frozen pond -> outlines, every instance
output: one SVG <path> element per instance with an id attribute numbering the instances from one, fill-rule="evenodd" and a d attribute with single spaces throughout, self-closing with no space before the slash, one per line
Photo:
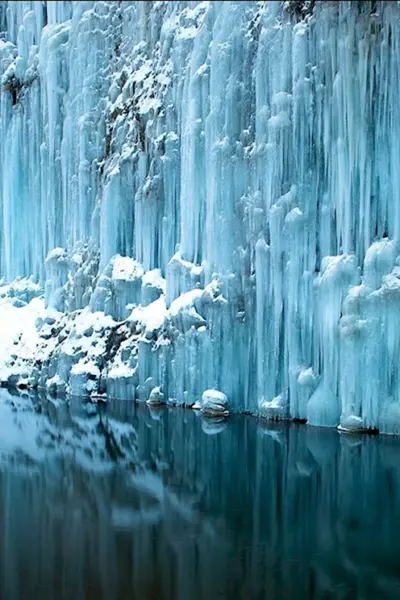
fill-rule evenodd
<path id="1" fill-rule="evenodd" d="M 200 600 L 387 599 L 400 597 L 400 439 L 381 436 L 351 436 L 301 425 L 267 424 L 250 417 L 232 416 L 226 423 L 212 426 L 193 411 L 166 408 L 155 411 L 126 402 L 112 402 L 102 406 L 27 396 L 16 396 L 0 391 L 0 596 L 6 600 L 68 599 L 79 600 Z"/>

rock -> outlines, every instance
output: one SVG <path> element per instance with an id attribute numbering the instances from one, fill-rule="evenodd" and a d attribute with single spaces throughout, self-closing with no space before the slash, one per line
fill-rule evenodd
<path id="1" fill-rule="evenodd" d="M 202 393 L 201 407 L 200 409 L 203 415 L 211 417 L 225 416 L 229 416 L 229 408 L 227 396 L 224 393 L 214 389 L 209 389 Z"/>
<path id="2" fill-rule="evenodd" d="M 12 304 L 14 307 L 21 308 L 27 305 L 27 303 L 21 299 L 19 298 L 15 298 L 12 300 Z"/>
<path id="3" fill-rule="evenodd" d="M 20 378 L 20 374 L 18 373 L 13 373 L 7 376 L 7 385 L 11 387 L 15 387 L 17 384 Z"/>
<path id="4" fill-rule="evenodd" d="M 339 429 L 344 431 L 353 432 L 351 431 L 359 432 L 365 430 L 365 426 L 364 426 L 362 418 L 358 416 L 354 415 L 350 415 L 346 416 L 342 416 L 340 422 Z"/>
<path id="5" fill-rule="evenodd" d="M 159 386 L 152 388 L 149 398 L 146 403 L 153 406 L 158 406 L 164 404 L 165 404 L 164 395 L 161 390 Z"/>
<path id="6" fill-rule="evenodd" d="M 68 335 L 68 334 L 65 330 L 61 330 L 61 331 L 58 336 L 58 341 L 61 343 L 67 339 Z"/>
<path id="7" fill-rule="evenodd" d="M 37 330 L 40 330 L 42 327 L 44 323 L 43 319 L 41 317 L 37 317 L 35 321 L 35 326 Z"/>
<path id="8" fill-rule="evenodd" d="M 52 324 L 53 326 L 56 321 L 56 320 L 53 316 L 49 315 L 46 315 L 44 319 L 44 323 L 51 326 Z"/>

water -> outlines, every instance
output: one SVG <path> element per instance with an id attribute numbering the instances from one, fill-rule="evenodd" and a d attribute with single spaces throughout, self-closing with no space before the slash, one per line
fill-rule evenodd
<path id="1" fill-rule="evenodd" d="M 350 436 L 297 424 L 268 425 L 250 417 L 232 416 L 225 424 L 211 425 L 194 412 L 177 409 L 150 410 L 127 402 L 114 402 L 97 407 L 77 400 L 65 401 L 28 396 L 22 397 L 0 392 L 0 594 L 5 600 L 28 599 L 164 600 L 263 599 L 381 599 L 400 598 L 400 535 L 400 439 L 381 436 Z"/>

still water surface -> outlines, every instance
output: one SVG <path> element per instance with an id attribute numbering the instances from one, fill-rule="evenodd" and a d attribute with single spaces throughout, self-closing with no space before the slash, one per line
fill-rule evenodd
<path id="1" fill-rule="evenodd" d="M 400 439 L 349 435 L 297 425 L 268 425 L 250 417 L 233 416 L 225 424 L 211 425 L 194 412 L 168 408 L 152 410 L 121 401 L 99 406 L 72 400 L 68 402 L 30 396 L 19 397 L 0 391 L 0 597 L 5 600 L 90 600 L 212 600 L 383 599 L 400 598 Z"/>

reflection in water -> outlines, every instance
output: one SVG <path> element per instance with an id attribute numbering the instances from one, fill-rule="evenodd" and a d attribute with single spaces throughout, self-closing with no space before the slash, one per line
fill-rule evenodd
<path id="1" fill-rule="evenodd" d="M 195 412 L 176 409 L 149 410 L 126 402 L 111 402 L 106 406 L 14 396 L 2 390 L 0 398 L 0 594 L 5 600 L 41 598 L 115 600 L 133 598 L 142 600 L 285 599 L 377 599 L 400 598 L 400 440 L 395 438 L 339 435 L 336 431 L 284 424 L 270 425 L 243 416 L 231 417 L 226 425 L 206 422 Z"/>

